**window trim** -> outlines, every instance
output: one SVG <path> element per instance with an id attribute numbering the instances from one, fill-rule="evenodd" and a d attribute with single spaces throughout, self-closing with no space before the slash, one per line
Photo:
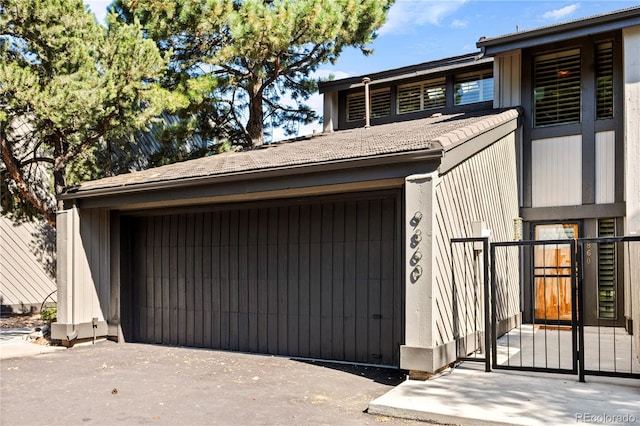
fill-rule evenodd
<path id="1" fill-rule="evenodd" d="M 476 70 L 453 75 L 453 106 L 456 107 L 481 103 L 482 102 L 493 101 L 494 97 L 494 83 L 493 69 L 489 70 Z M 458 92 L 457 88 L 458 84 L 468 84 L 468 83 L 477 82 L 478 86 L 478 100 L 469 102 L 459 102 L 455 99 Z M 485 98 L 485 83 L 483 82 L 491 80 L 491 87 L 487 90 L 489 93 L 489 98 Z M 459 80 L 468 78 L 471 77 L 479 77 L 480 78 L 466 80 L 459 83 Z"/>
<path id="2" fill-rule="evenodd" d="M 370 118 L 379 118 L 391 116 L 391 87 L 381 87 L 383 88 L 372 89 L 370 92 L 370 113 Z M 364 120 L 365 118 L 365 114 L 364 107 L 365 109 L 364 88 L 363 90 L 347 94 L 345 100 L 345 119 L 347 123 L 352 123 Z M 374 95 L 382 94 L 383 93 L 387 93 L 389 98 L 388 107 L 388 111 L 384 114 L 380 115 L 374 114 L 374 104 L 373 99 Z M 350 111 L 349 104 L 350 100 L 356 98 L 362 98 L 362 113 L 363 115 L 356 118 L 350 118 Z"/>
<path id="3" fill-rule="evenodd" d="M 401 115 L 414 113 L 422 111 L 440 109 L 446 107 L 446 97 L 447 91 L 446 76 L 438 77 L 437 78 L 402 84 L 396 86 L 396 115 Z M 403 111 L 401 111 L 401 101 L 400 97 L 402 88 L 413 87 L 414 86 L 418 87 L 419 95 L 419 105 L 418 109 Z M 443 94 L 442 103 L 438 105 L 434 106 L 425 107 L 425 90 L 433 87 L 434 88 L 441 88 Z"/>
<path id="4" fill-rule="evenodd" d="M 583 59 L 584 51 L 580 46 L 567 49 L 532 55 L 531 95 L 532 101 L 531 107 L 532 115 L 532 124 L 534 128 L 540 128 L 569 125 L 583 122 L 583 78 L 585 78 L 583 70 Z M 571 86 L 567 87 L 562 82 L 562 70 L 557 71 L 555 78 L 550 78 L 547 84 L 537 86 L 540 74 L 549 72 L 549 67 L 553 68 L 562 66 L 561 60 L 567 58 L 571 61 L 575 61 L 577 56 L 577 64 L 572 62 L 567 63 L 569 67 L 577 65 L 578 73 L 577 80 L 577 118 L 573 118 L 575 113 L 570 115 L 571 118 L 565 121 L 561 121 L 561 111 L 567 111 L 568 104 L 575 108 L 576 101 L 575 97 L 571 98 L 566 97 L 567 90 L 573 93 L 576 89 L 576 80 L 567 80 Z M 547 121 L 541 120 L 539 125 L 538 118 L 538 112 L 546 111 L 539 107 L 540 102 L 545 99 L 545 95 L 539 96 L 538 90 L 546 91 L 549 87 L 557 93 L 549 99 L 555 104 L 555 109 L 547 108 L 546 110 L 551 110 L 551 115 Z M 540 69 L 536 66 L 541 63 L 549 64 Z M 567 77 L 571 77 L 569 70 Z"/>

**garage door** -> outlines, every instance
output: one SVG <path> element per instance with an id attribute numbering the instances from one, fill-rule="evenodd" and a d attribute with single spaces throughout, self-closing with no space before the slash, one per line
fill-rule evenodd
<path id="1" fill-rule="evenodd" d="M 121 221 L 122 237 L 123 322 L 127 340 L 131 341 L 200 347 L 323 359 L 392 365 L 397 365 L 402 331 L 402 289 L 399 264 L 398 192 L 352 195 L 347 199 L 315 199 L 257 205 L 238 205 L 195 212 L 124 217 Z"/>

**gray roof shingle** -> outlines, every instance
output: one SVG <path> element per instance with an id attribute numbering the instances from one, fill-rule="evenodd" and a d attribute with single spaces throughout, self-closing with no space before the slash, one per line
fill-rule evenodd
<path id="1" fill-rule="evenodd" d="M 225 153 L 83 183 L 69 192 L 80 193 L 111 188 L 128 187 L 144 184 L 177 181 L 185 179 L 234 175 L 256 171 L 285 168 L 368 158 L 389 154 L 397 154 L 428 150 L 446 150 L 494 127 L 518 117 L 518 111 L 514 109 L 438 115 L 427 118 L 381 125 L 319 134 L 308 137 L 268 145 L 248 151 Z"/>

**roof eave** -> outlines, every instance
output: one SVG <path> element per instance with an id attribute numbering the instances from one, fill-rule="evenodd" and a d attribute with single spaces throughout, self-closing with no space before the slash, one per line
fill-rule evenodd
<path id="1" fill-rule="evenodd" d="M 601 33 L 618 30 L 629 26 L 640 25 L 640 8 L 629 9 L 619 12 L 571 22 L 493 38 L 481 38 L 476 44 L 486 56 L 491 56 L 508 51 L 525 48 Z"/>
<path id="2" fill-rule="evenodd" d="M 80 189 L 73 192 L 68 191 L 58 196 L 59 200 L 71 200 L 127 194 L 145 191 L 152 191 L 168 189 L 177 189 L 189 186 L 231 182 L 246 180 L 263 179 L 291 175 L 298 175 L 302 173 L 315 173 L 350 168 L 373 166 L 383 164 L 405 163 L 429 160 L 440 160 L 444 153 L 444 149 L 439 143 L 435 142 L 432 147 L 420 150 L 357 158 L 334 160 L 310 164 L 303 164 L 292 166 L 236 172 L 219 175 L 212 175 L 180 179 L 141 183 L 137 184 L 114 186 L 85 190 Z"/>
<path id="3" fill-rule="evenodd" d="M 435 74 L 462 68 L 467 68 L 485 64 L 492 62 L 493 58 L 484 58 L 481 52 L 475 52 L 475 53 L 452 58 L 424 63 L 391 70 L 336 80 L 320 82 L 318 88 L 320 94 L 351 89 L 364 86 L 362 80 L 365 77 L 369 77 L 372 84 L 386 83 L 392 81 L 397 81 L 420 76 Z"/>

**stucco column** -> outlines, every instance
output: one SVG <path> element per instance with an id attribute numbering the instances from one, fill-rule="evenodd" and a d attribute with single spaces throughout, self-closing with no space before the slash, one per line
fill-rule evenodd
<path id="1" fill-rule="evenodd" d="M 78 220 L 78 214 L 76 208 L 66 210 L 58 211 L 56 217 L 56 236 L 57 252 L 56 256 L 57 260 L 56 278 L 57 284 L 57 321 L 52 324 L 52 338 L 62 340 L 70 340 L 74 338 L 74 265 L 74 231 L 77 226 Z"/>
<path id="2" fill-rule="evenodd" d="M 324 92 L 323 113 L 323 133 L 330 133 L 338 128 L 338 92 Z"/>
<path id="3" fill-rule="evenodd" d="M 427 372 L 432 372 L 434 368 L 433 352 L 435 327 L 434 306 L 435 302 L 432 267 L 432 238 L 434 219 L 435 189 L 438 179 L 438 172 L 410 176 L 405 179 L 405 290 L 406 294 L 405 313 L 405 345 L 401 346 L 400 359 L 400 367 L 404 369 Z"/>
<path id="4" fill-rule="evenodd" d="M 640 169 L 638 165 L 640 161 L 640 101 L 640 26 L 623 28 L 624 74 L 624 129 L 625 151 L 625 200 L 626 204 L 625 235 L 640 235 Z M 640 287 L 637 282 L 640 277 L 640 267 L 637 262 L 628 260 L 640 258 L 640 243 L 636 242 L 628 245 L 625 257 L 625 296 L 626 303 L 625 310 L 625 316 L 633 315 L 633 334 L 637 352 L 640 348 Z"/>

